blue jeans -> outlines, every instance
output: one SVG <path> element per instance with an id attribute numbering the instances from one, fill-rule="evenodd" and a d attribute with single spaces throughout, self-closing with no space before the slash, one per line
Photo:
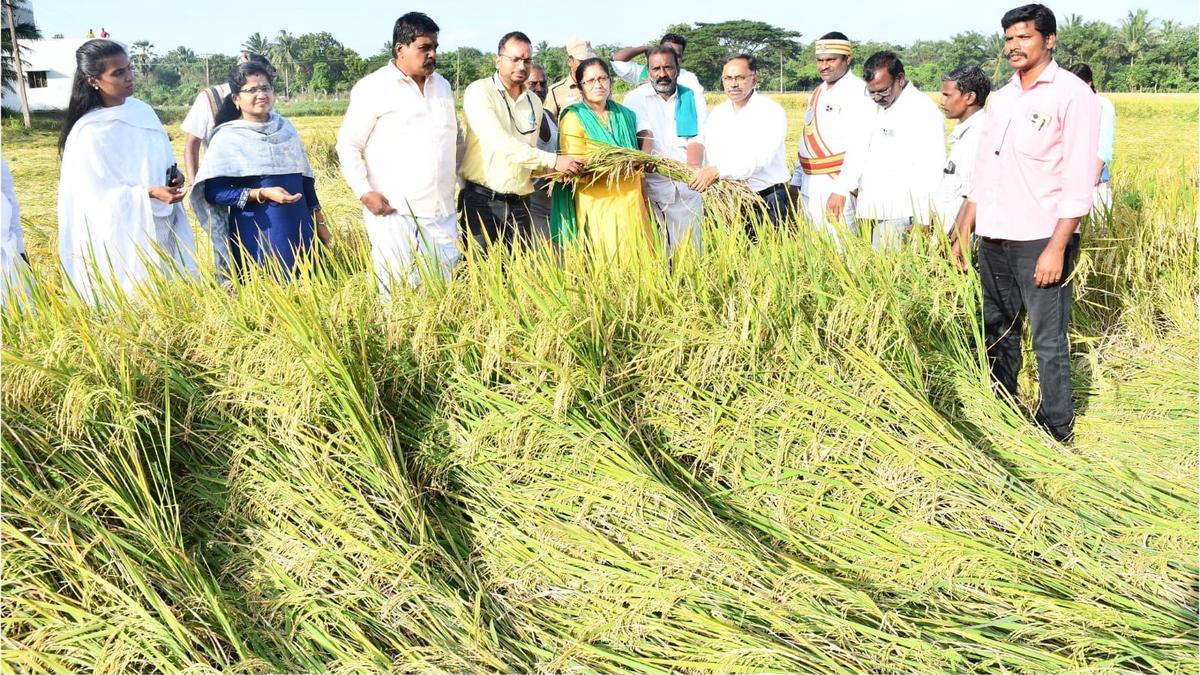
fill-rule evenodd
<path id="1" fill-rule="evenodd" d="M 1035 264 L 1050 239 L 1027 241 L 1002 240 L 980 237 L 979 270 L 983 294 L 983 309 L 988 360 L 993 379 L 1015 397 L 1017 390 L 1017 376 L 1022 366 L 1021 334 L 1024 318 L 1028 314 L 1037 362 L 1041 399 L 1035 421 L 1061 441 L 1072 438 L 1074 421 L 1067 332 L 1072 298 L 1072 283 L 1066 280 L 1073 271 L 1079 243 L 1079 235 L 1073 235 L 1064 253 L 1062 277 L 1059 283 L 1046 287 L 1037 287 L 1034 282 Z"/>

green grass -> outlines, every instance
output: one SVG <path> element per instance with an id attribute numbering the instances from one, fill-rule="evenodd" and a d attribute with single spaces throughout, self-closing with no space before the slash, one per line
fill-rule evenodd
<path id="1" fill-rule="evenodd" d="M 258 274 L 229 294 L 210 278 L 194 285 L 158 281 L 143 295 L 91 311 L 51 290 L 38 294 L 34 313 L 3 318 L 1 595 L 4 671 L 665 671 L 912 672 L 1086 671 L 1196 672 L 1197 625 L 1197 282 L 1194 100 L 1118 100 L 1118 114 L 1148 104 L 1165 110 L 1128 125 L 1113 217 L 1087 223 L 1073 333 L 1078 440 L 1064 448 L 1029 423 L 1037 385 L 1027 367 L 1015 407 L 994 397 L 983 361 L 977 279 L 956 271 L 938 244 L 923 240 L 886 257 L 855 241 L 843 251 L 802 229 L 767 234 L 756 246 L 710 221 L 705 255 L 602 264 L 572 249 L 561 266 L 540 252 L 469 260 L 452 281 L 402 293 L 381 307 L 367 273 L 356 206 L 328 162 L 335 118 L 296 119 L 319 171 L 318 188 L 341 236 L 326 265 L 287 287 Z M 53 145 L 43 132 L 13 139 L 5 128 L 5 154 L 11 158 L 21 191 L 38 272 L 52 264 Z M 1191 107 L 1193 130 L 1152 154 L 1137 154 L 1143 138 L 1188 126 L 1173 113 Z"/>

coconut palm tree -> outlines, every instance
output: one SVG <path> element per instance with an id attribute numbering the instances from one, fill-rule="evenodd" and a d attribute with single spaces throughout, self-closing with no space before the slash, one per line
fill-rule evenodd
<path id="1" fill-rule="evenodd" d="M 290 79 L 298 64 L 296 56 L 297 45 L 296 38 L 285 30 L 280 30 L 274 42 L 270 48 L 268 57 L 271 61 L 277 72 L 283 76 L 285 85 L 285 97 L 290 97 Z"/>
<path id="2" fill-rule="evenodd" d="M 149 68 L 157 56 L 153 51 L 154 45 L 146 40 L 138 40 L 131 43 L 131 61 L 137 73 L 145 77 L 148 73 Z"/>
<path id="3" fill-rule="evenodd" d="M 998 85 L 1002 83 L 1008 73 L 1006 66 L 1007 60 L 1003 57 L 1005 37 L 1003 33 L 998 32 L 987 36 L 984 41 L 985 53 L 990 56 L 990 60 L 982 65 L 992 82 Z"/>
<path id="4" fill-rule="evenodd" d="M 255 32 L 241 45 L 244 49 L 256 54 L 267 56 L 273 46 L 270 40 L 261 35 L 259 32 Z"/>
<path id="5" fill-rule="evenodd" d="M 1139 9 L 1135 11 L 1129 11 L 1127 17 L 1122 21 L 1119 32 L 1121 49 L 1128 58 L 1130 66 L 1142 56 L 1144 52 L 1155 44 L 1159 34 L 1154 25 L 1155 21 L 1150 18 L 1146 9 Z"/>
<path id="6" fill-rule="evenodd" d="M 1182 30 L 1183 24 L 1179 21 L 1172 19 L 1165 19 L 1161 21 L 1159 32 L 1160 37 L 1165 41 L 1169 41 L 1178 33 Z"/>
<path id="7" fill-rule="evenodd" d="M 4 0 L 3 7 L 5 11 L 4 20 L 4 30 L 0 31 L 0 76 L 3 88 L 13 92 L 17 76 L 13 58 L 13 42 L 11 33 L 8 29 L 7 8 L 12 4 L 14 10 L 18 9 L 22 3 L 11 0 Z M 32 23 L 21 22 L 14 25 L 18 49 L 23 52 L 28 48 L 20 44 L 23 41 L 40 39 L 42 36 L 38 28 Z"/>

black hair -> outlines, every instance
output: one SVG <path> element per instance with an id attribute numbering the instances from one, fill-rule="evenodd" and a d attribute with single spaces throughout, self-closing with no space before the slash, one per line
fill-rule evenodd
<path id="1" fill-rule="evenodd" d="M 1095 90 L 1093 71 L 1087 63 L 1076 63 L 1066 69 L 1091 87 L 1094 92 Z"/>
<path id="2" fill-rule="evenodd" d="M 658 54 L 669 54 L 673 61 L 677 71 L 680 69 L 679 56 L 674 49 L 664 44 L 659 45 L 649 49 L 646 53 L 647 63 L 647 67 L 649 67 L 649 60 L 651 56 Z"/>
<path id="3" fill-rule="evenodd" d="M 668 43 L 677 44 L 681 47 L 683 51 L 686 51 L 687 45 L 687 39 L 681 35 L 676 33 L 666 33 L 661 39 L 659 43 L 662 45 Z"/>
<path id="4" fill-rule="evenodd" d="M 236 119 L 240 119 L 241 113 L 235 105 L 234 100 L 250 76 L 259 75 L 266 77 L 269 83 L 273 86 L 275 78 L 275 71 L 268 65 L 249 61 L 234 66 L 230 71 L 227 80 L 230 87 L 230 94 L 223 99 L 214 120 L 214 127 Z"/>
<path id="5" fill-rule="evenodd" d="M 863 79 L 869 81 L 873 79 L 877 71 L 881 68 L 886 69 L 893 79 L 905 76 L 904 66 L 896 53 L 891 51 L 881 51 L 873 54 L 865 61 L 863 68 Z"/>
<path id="6" fill-rule="evenodd" d="M 267 58 L 257 53 L 249 51 L 243 51 L 242 56 L 243 62 L 250 63 L 255 63 L 263 66 L 270 70 L 273 78 L 277 75 L 275 69 Z"/>
<path id="7" fill-rule="evenodd" d="M 1054 13 L 1044 5 L 1035 3 L 1021 6 L 1008 11 L 1003 16 L 1001 20 L 1002 29 L 1006 31 L 1011 26 L 1020 22 L 1033 21 L 1036 29 L 1044 38 L 1056 34 L 1056 19 Z"/>
<path id="8" fill-rule="evenodd" d="M 124 47 L 117 42 L 105 39 L 92 39 L 83 43 L 75 52 L 76 68 L 73 79 L 71 93 L 63 128 L 58 145 L 60 157 L 64 149 L 67 138 L 73 127 L 83 115 L 93 109 L 103 105 L 102 98 L 98 90 L 88 83 L 87 77 L 98 78 L 102 76 L 108 66 L 108 59 L 113 56 L 122 55 L 128 56 Z"/>
<path id="9" fill-rule="evenodd" d="M 722 62 L 722 70 L 724 66 L 732 61 L 741 59 L 746 61 L 748 69 L 753 73 L 757 73 L 758 63 L 756 57 L 747 53 L 739 53 L 725 58 Z"/>
<path id="10" fill-rule="evenodd" d="M 576 82 L 581 84 L 583 74 L 588 68 L 594 65 L 600 65 L 604 70 L 607 75 L 611 78 L 612 72 L 607 61 L 599 57 L 591 57 L 580 61 L 573 74 Z"/>
<path id="11" fill-rule="evenodd" d="M 974 65 L 955 68 L 943 77 L 942 81 L 953 81 L 962 94 L 975 93 L 975 105 L 982 107 L 991 91 L 991 83 L 989 78 L 979 66 Z"/>
<path id="12" fill-rule="evenodd" d="M 497 50 L 498 55 L 509 41 L 515 40 L 531 46 L 532 44 L 530 39 L 527 35 L 520 31 L 510 31 L 501 37 L 498 43 Z"/>
<path id="13" fill-rule="evenodd" d="M 392 39 L 392 47 L 393 53 L 397 45 L 409 45 L 418 37 L 434 35 L 440 31 L 439 26 L 426 14 L 419 12 L 409 12 L 398 18 L 394 25 Z"/>

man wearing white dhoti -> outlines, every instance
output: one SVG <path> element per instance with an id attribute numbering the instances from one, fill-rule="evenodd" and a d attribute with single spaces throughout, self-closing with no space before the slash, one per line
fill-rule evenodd
<path id="1" fill-rule="evenodd" d="M 801 191 L 803 209 L 810 221 L 819 228 L 832 233 L 834 223 L 841 217 L 852 232 L 855 227 L 855 201 L 853 193 L 858 185 L 849 185 L 840 172 L 851 147 L 864 147 L 870 123 L 878 106 L 865 94 L 865 82 L 851 71 L 852 44 L 842 32 L 829 32 L 815 42 L 816 63 L 822 83 L 811 93 L 806 109 L 798 152 L 798 163 L 790 183 Z M 829 199 L 835 195 L 840 195 L 834 201 L 834 214 L 829 212 Z"/>
<path id="2" fill-rule="evenodd" d="M 462 135 L 457 120 L 452 90 L 446 79 L 434 72 L 439 28 L 426 14 L 411 12 L 400 17 L 395 24 L 392 39 L 393 58 L 381 68 L 363 78 L 353 88 L 336 146 L 344 178 L 364 206 L 364 218 L 380 292 L 389 299 L 394 277 L 415 286 L 421 281 L 417 255 L 446 279 L 461 257 L 454 199 Z"/>
<path id="3" fill-rule="evenodd" d="M 78 293 L 91 304 L 97 302 L 100 288 L 111 283 L 128 292 L 156 269 L 166 275 L 180 272 L 193 277 L 196 270 L 194 237 L 181 203 L 184 194 L 182 173 L 178 171 L 169 138 L 153 109 L 133 97 L 133 76 L 125 49 L 115 42 L 99 39 L 86 42 L 76 50 L 77 68 L 67 115 L 60 141 L 61 165 L 58 204 L 60 262 L 68 279 Z"/>
<path id="4" fill-rule="evenodd" d="M 624 103 L 637 115 L 637 131 L 644 151 L 684 162 L 693 169 L 700 169 L 704 158 L 704 147 L 700 140 L 708 109 L 702 95 L 678 83 L 679 73 L 678 54 L 669 46 L 658 46 L 647 53 L 649 80 L 625 96 Z M 646 193 L 669 255 L 682 244 L 689 241 L 698 251 L 701 246 L 700 222 L 703 210 L 702 198 L 684 182 L 675 181 L 651 172 L 645 176 Z"/>

